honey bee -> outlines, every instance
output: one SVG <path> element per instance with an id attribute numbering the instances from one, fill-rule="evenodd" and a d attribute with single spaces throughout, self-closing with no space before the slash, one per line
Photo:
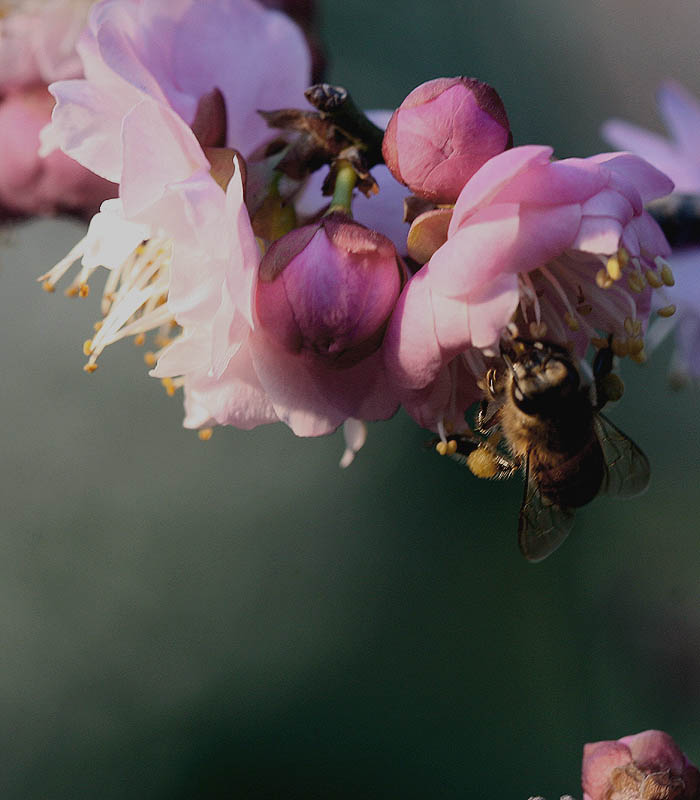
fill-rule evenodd
<path id="1" fill-rule="evenodd" d="M 488 371 L 485 378 L 485 398 L 476 418 L 476 431 L 482 437 L 461 435 L 450 437 L 455 443 L 450 449 L 453 455 L 466 463 L 478 477 L 506 478 L 521 469 L 525 477 L 524 494 L 519 516 L 518 539 L 521 552 L 529 561 L 538 562 L 556 550 L 572 529 L 575 509 L 585 505 L 601 493 L 625 497 L 636 495 L 647 487 L 650 473 L 648 460 L 641 450 L 609 420 L 599 412 L 605 404 L 621 395 L 621 383 L 612 372 L 613 355 L 610 347 L 599 349 L 593 365 L 594 382 L 590 387 L 583 383 L 577 366 L 567 350 L 551 342 L 514 339 L 502 351 L 502 365 Z"/>

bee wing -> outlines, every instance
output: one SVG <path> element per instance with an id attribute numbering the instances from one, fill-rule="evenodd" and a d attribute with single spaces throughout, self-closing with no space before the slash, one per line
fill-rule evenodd
<path id="1" fill-rule="evenodd" d="M 629 497 L 639 494 L 647 488 L 650 478 L 650 467 L 647 458 L 637 445 L 602 414 L 598 413 L 595 419 L 595 430 L 602 448 L 606 467 L 606 471 L 601 488 L 601 493 L 623 497 Z"/>
<path id="2" fill-rule="evenodd" d="M 568 535 L 573 525 L 574 517 L 573 510 L 553 504 L 542 496 L 537 485 L 529 476 L 529 457 L 526 469 L 524 494 L 519 516 L 518 533 L 518 541 L 521 552 L 531 562 L 541 561 L 557 549 Z"/>

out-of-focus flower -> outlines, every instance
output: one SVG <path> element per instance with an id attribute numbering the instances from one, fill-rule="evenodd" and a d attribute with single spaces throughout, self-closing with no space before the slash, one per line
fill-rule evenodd
<path id="1" fill-rule="evenodd" d="M 700 102 L 679 84 L 670 81 L 662 85 L 658 93 L 659 109 L 671 135 L 670 140 L 632 124 L 619 120 L 609 120 L 602 128 L 603 135 L 612 145 L 636 153 L 666 173 L 674 181 L 675 189 L 670 202 L 660 206 L 652 204 L 649 210 L 667 220 L 673 252 L 671 261 L 677 278 L 677 286 L 667 290 L 668 298 L 678 307 L 672 323 L 676 329 L 676 347 L 671 368 L 671 378 L 676 384 L 700 375 L 700 242 L 697 237 L 700 224 Z M 671 324 L 656 324 L 649 335 L 653 344 L 660 342 L 670 330 Z"/>
<path id="2" fill-rule="evenodd" d="M 53 80 L 80 76 L 82 69 L 75 47 L 78 37 L 85 23 L 90 2 L 83 0 L 49 0 L 42 2 L 27 0 L 11 4 L 0 20 L 0 146 L 3 156 L 0 166 L 0 218 L 67 212 L 89 217 L 97 211 L 102 200 L 116 195 L 116 186 L 93 174 L 62 153 L 56 152 L 44 160 L 39 156 L 40 132 L 49 121 L 54 102 L 46 87 Z"/>
<path id="3" fill-rule="evenodd" d="M 417 87 L 405 99 L 389 121 L 383 143 L 383 152 L 386 163 L 396 179 L 404 183 L 418 196 L 437 203 L 454 203 L 467 180 L 490 158 L 501 152 L 513 143 L 505 108 L 497 92 L 489 85 L 472 78 L 457 77 L 434 79 Z"/>
<path id="4" fill-rule="evenodd" d="M 641 733 L 625 737 L 615 741 L 603 741 L 584 745 L 582 769 L 582 784 L 585 800 L 698 800 L 700 796 L 700 772 L 687 758 L 668 734 L 657 730 L 649 730 Z"/>
<path id="5" fill-rule="evenodd" d="M 661 285 L 671 272 L 663 259 L 670 251 L 661 232 L 642 204 L 673 189 L 669 179 L 640 158 L 622 154 L 605 154 L 586 159 L 551 160 L 551 147 L 527 146 L 511 149 L 489 160 L 464 187 L 453 210 L 444 243 L 408 283 L 401 296 L 388 331 L 385 351 L 391 376 L 404 388 L 403 403 L 420 423 L 435 430 L 464 427 L 464 397 L 480 394 L 475 381 L 486 372 L 482 355 L 495 355 L 499 337 L 512 320 L 521 335 L 572 345 L 580 356 L 590 343 L 603 347 L 611 336 L 614 353 L 644 360 L 643 334 L 650 303 L 650 286 Z"/>
<path id="6" fill-rule="evenodd" d="M 319 33 L 319 22 L 317 4 L 315 0 L 261 0 L 262 4 L 268 8 L 282 11 L 292 18 L 301 28 L 305 33 L 311 54 L 312 62 L 311 76 L 314 83 L 322 80 L 326 65 L 326 57 Z"/>

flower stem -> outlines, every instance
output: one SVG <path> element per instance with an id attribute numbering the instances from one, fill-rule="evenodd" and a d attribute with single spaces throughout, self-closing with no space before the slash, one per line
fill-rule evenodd
<path id="1" fill-rule="evenodd" d="M 326 214 L 330 214 L 336 212 L 342 212 L 352 216 L 352 199 L 353 191 L 357 182 L 357 174 L 354 168 L 348 161 L 340 160 L 337 164 L 335 182 L 332 200 L 329 208 Z"/>

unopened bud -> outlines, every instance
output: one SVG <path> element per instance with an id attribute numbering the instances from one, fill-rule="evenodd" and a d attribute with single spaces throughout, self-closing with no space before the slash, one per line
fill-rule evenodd
<path id="1" fill-rule="evenodd" d="M 512 145 L 510 127 L 504 106 L 498 94 L 492 87 L 473 78 L 457 77 L 431 80 L 413 90 L 394 113 L 387 128 L 382 149 L 385 161 L 394 176 L 419 196 L 440 203 L 454 203 L 466 182 L 486 161 Z"/>

